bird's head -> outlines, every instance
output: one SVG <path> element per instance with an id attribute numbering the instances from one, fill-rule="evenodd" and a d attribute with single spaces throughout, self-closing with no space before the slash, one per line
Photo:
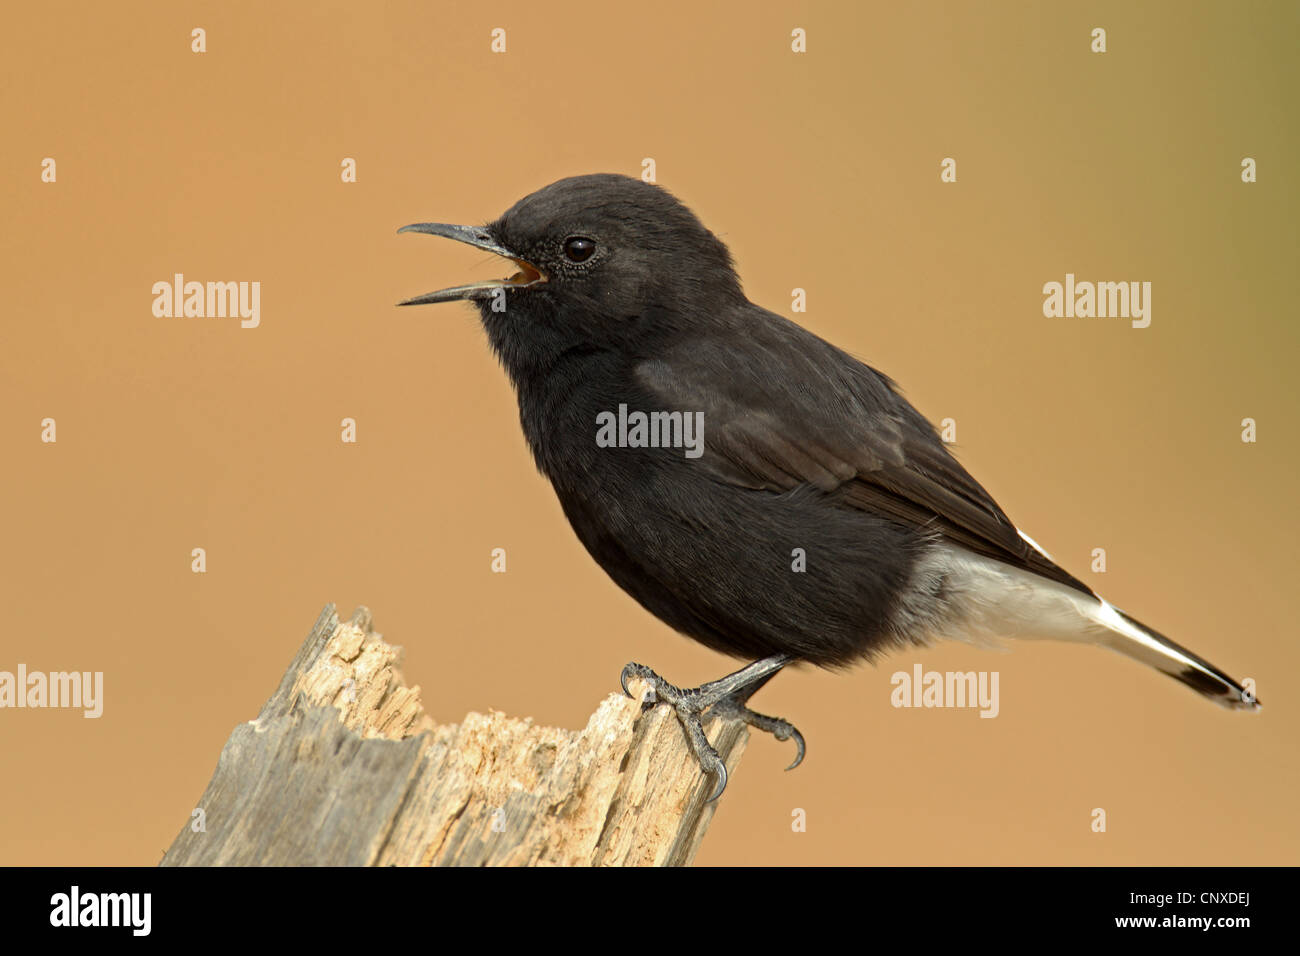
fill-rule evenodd
<path id="1" fill-rule="evenodd" d="M 495 221 L 481 227 L 430 223 L 411 224 L 398 231 L 424 233 L 454 239 L 512 260 L 516 268 L 510 277 L 456 286 L 408 299 L 400 306 L 467 300 L 477 303 L 495 348 L 502 351 L 527 345 L 551 351 L 579 345 L 606 349 L 645 343 L 646 338 L 700 321 L 743 295 L 726 248 L 688 208 L 663 188 L 621 175 L 599 174 L 562 179 L 520 200 Z"/>

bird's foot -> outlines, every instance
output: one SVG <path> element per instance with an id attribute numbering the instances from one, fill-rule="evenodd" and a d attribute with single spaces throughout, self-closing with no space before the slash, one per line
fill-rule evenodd
<path id="1" fill-rule="evenodd" d="M 783 741 L 793 738 L 797 750 L 794 761 L 784 769 L 788 771 L 794 769 L 802 763 L 806 752 L 806 744 L 802 735 L 794 725 L 787 720 L 758 713 L 750 709 L 733 696 L 722 698 L 711 710 L 710 714 L 726 718 L 742 720 L 750 726 L 773 735 L 776 740 Z"/>
<path id="2" fill-rule="evenodd" d="M 727 719 L 738 719 L 783 741 L 793 738 L 797 747 L 797 757 L 787 769 L 792 769 L 802 762 L 806 750 L 804 739 L 795 726 L 787 721 L 757 713 L 746 706 L 748 698 L 791 659 L 784 657 L 763 659 L 727 677 L 692 688 L 681 688 L 670 683 L 644 665 L 630 662 L 622 671 L 620 681 L 624 693 L 629 695 L 628 680 L 638 677 L 650 685 L 641 704 L 648 710 L 661 703 L 673 708 L 702 771 L 716 778 L 716 786 L 708 802 L 718 799 L 727 786 L 727 771 L 724 763 L 705 735 L 701 720 L 708 715 Z"/>

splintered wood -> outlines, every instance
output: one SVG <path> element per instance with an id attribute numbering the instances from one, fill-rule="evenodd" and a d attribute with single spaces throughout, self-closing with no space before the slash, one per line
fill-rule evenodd
<path id="1" fill-rule="evenodd" d="M 459 725 L 436 725 L 424 711 L 418 687 L 406 687 L 398 669 L 401 652 L 372 630 L 369 611 L 362 607 L 344 624 L 328 604 L 260 716 L 232 732 L 196 813 L 168 850 L 161 865 L 685 865 L 692 861 L 717 804 L 705 804 L 714 780 L 703 776 L 672 710 L 664 705 L 643 713 L 639 702 L 614 693 L 603 701 L 580 732 L 541 726 L 496 712 L 468 714 Z M 706 722 L 708 736 L 732 773 L 748 739 L 747 728 L 739 721 Z M 629 687 L 639 700 L 646 686 L 634 680 Z"/>

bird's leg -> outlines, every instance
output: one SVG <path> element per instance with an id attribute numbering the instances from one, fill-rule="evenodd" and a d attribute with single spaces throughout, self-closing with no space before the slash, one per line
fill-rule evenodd
<path id="1" fill-rule="evenodd" d="M 793 659 L 790 655 L 778 654 L 755 662 L 730 675 L 694 688 L 680 688 L 671 684 L 644 665 L 630 663 L 623 669 L 620 680 L 624 693 L 629 695 L 628 680 L 636 676 L 651 685 L 642 704 L 646 709 L 663 702 L 673 707 L 703 772 L 713 774 L 718 781 L 709 803 L 715 800 L 722 794 L 727 782 L 727 773 L 724 763 L 708 741 L 702 726 L 702 718 L 706 713 L 724 718 L 739 719 L 756 728 L 773 734 L 778 740 L 795 739 L 798 754 L 788 770 L 798 766 L 805 754 L 804 738 L 789 721 L 753 712 L 746 705 L 751 696 Z"/>

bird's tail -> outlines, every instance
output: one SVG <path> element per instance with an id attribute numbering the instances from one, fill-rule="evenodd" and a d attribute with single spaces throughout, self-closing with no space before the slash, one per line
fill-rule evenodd
<path id="1" fill-rule="evenodd" d="M 1227 708 L 1245 710 L 1259 710 L 1262 706 L 1253 694 L 1218 668 L 1102 600 L 1094 615 L 1097 622 L 1105 627 L 1107 633 L 1098 642 L 1129 657 L 1147 664 L 1185 684 L 1202 695 Z"/>
<path id="2" fill-rule="evenodd" d="M 1260 704 L 1251 691 L 1208 662 L 1129 616 L 1088 589 L 1069 586 L 952 544 L 936 547 L 924 569 L 940 581 L 945 595 L 943 618 L 929 625 L 931 635 L 997 645 L 1001 638 L 1043 638 L 1103 645 L 1167 674 L 1206 697 L 1230 709 L 1259 710 Z"/>

